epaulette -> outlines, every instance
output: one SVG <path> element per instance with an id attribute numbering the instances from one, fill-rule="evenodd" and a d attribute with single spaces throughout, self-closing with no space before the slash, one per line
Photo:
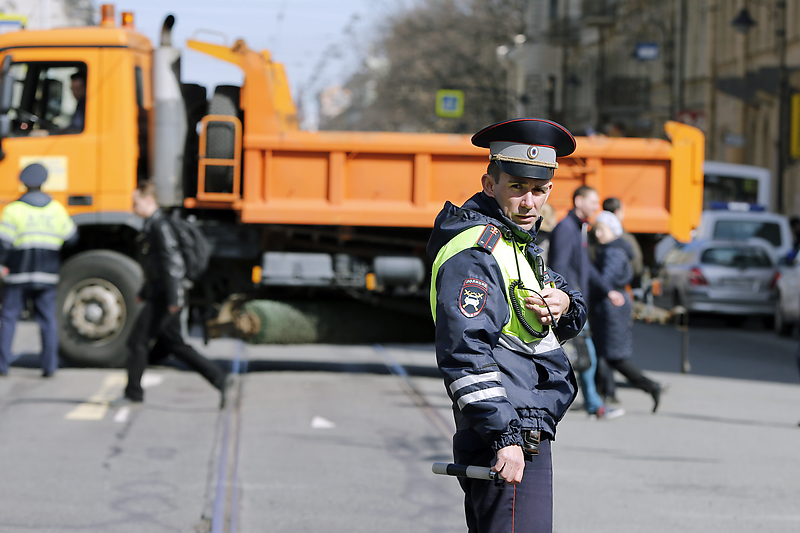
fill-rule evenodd
<path id="1" fill-rule="evenodd" d="M 491 254 L 502 236 L 499 229 L 493 225 L 489 224 L 485 228 L 476 242 L 475 246 L 485 249 Z"/>

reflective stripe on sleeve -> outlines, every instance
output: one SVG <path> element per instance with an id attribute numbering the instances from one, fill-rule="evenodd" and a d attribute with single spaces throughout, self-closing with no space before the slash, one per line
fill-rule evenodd
<path id="1" fill-rule="evenodd" d="M 24 272 L 20 273 L 8 274 L 3 281 L 8 284 L 37 283 L 50 284 L 58 284 L 59 280 L 59 274 L 40 272 Z"/>
<path id="2" fill-rule="evenodd" d="M 53 241 L 49 242 L 39 241 L 31 241 L 21 242 L 15 245 L 13 249 L 20 250 L 41 249 L 46 250 L 59 251 L 63 245 L 63 241 L 59 241 L 57 242 Z"/>
<path id="3" fill-rule="evenodd" d="M 500 382 L 501 374 L 497 371 L 476 375 L 467 375 L 456 380 L 450 384 L 449 389 L 454 394 L 459 390 L 467 386 L 483 382 L 492 381 Z"/>
<path id="4" fill-rule="evenodd" d="M 468 404 L 492 398 L 501 397 L 508 397 L 505 388 L 501 387 L 494 387 L 492 388 L 479 390 L 465 395 L 459 398 L 457 402 L 459 409 L 463 409 Z"/>
<path id="5" fill-rule="evenodd" d="M 18 235 L 14 242 L 14 248 L 19 249 L 41 248 L 52 249 L 51 247 L 56 245 L 60 247 L 58 249 L 63 245 L 64 239 L 59 235 L 51 233 L 33 232 L 26 232 Z"/>

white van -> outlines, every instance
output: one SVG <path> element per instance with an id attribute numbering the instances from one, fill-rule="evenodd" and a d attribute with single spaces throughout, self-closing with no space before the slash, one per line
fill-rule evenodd
<path id="1" fill-rule="evenodd" d="M 700 224 L 693 234 L 693 240 L 725 240 L 744 241 L 754 238 L 766 241 L 774 251 L 774 258 L 776 262 L 784 261 L 793 250 L 793 237 L 788 218 L 782 215 L 752 208 L 748 203 L 728 203 L 728 209 L 716 209 L 703 211 Z"/>
<path id="2" fill-rule="evenodd" d="M 712 209 L 712 203 L 735 202 L 760 205 L 770 212 L 775 210 L 771 192 L 772 190 L 771 174 L 768 169 L 761 167 L 712 161 L 704 161 L 704 181 L 703 210 Z"/>

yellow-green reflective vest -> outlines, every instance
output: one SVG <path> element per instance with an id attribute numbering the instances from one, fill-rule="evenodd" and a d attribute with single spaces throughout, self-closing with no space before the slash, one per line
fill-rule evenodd
<path id="1" fill-rule="evenodd" d="M 541 286 L 523 251 L 515 247 L 514 243 L 501 237 L 491 253 L 499 267 L 503 278 L 503 288 L 508 306 L 508 313 L 509 319 L 502 329 L 502 333 L 514 336 L 526 343 L 530 343 L 539 340 L 528 333 L 514 314 L 509 296 L 508 289 L 511 282 L 521 278 L 524 288 L 541 291 Z M 432 275 L 430 301 L 432 315 L 435 323 L 437 298 L 436 283 L 439 268 L 449 259 L 461 251 L 474 247 L 483 233 L 487 226 L 483 225 L 469 228 L 458 234 L 439 250 L 432 268 Z M 533 312 L 525 308 L 524 299 L 533 293 L 518 289 L 514 291 L 525 319 L 534 330 L 541 332 L 544 328 Z M 517 259 L 519 266 L 519 272 L 517 268 Z M 457 306 L 457 301 L 452 303 Z"/>
<path id="2" fill-rule="evenodd" d="M 14 249 L 25 249 L 38 248 L 52 250 L 59 250 L 67 237 L 71 234 L 74 228 L 74 223 L 62 205 L 55 201 L 51 201 L 43 207 L 37 207 L 21 201 L 15 201 L 5 207 L 0 224 L 0 238 L 11 243 Z"/>

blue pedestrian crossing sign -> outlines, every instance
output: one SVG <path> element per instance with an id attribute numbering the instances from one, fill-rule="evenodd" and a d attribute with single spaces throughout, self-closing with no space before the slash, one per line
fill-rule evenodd
<path id="1" fill-rule="evenodd" d="M 464 93 L 460 90 L 438 90 L 436 96 L 436 112 L 438 116 L 449 118 L 458 118 L 463 115 L 464 103 Z"/>

